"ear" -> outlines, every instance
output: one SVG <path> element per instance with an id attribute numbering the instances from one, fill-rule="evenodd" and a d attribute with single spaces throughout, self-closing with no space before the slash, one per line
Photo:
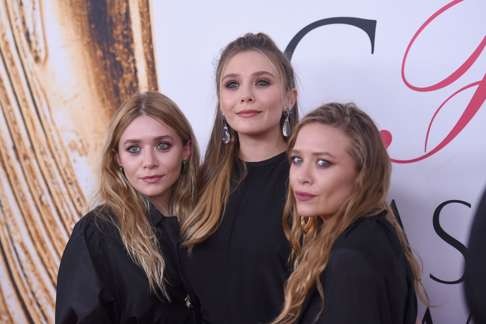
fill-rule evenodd
<path id="1" fill-rule="evenodd" d="M 297 97 L 298 93 L 296 88 L 293 88 L 287 92 L 286 99 L 286 107 L 288 107 L 288 109 L 292 109 L 295 105 L 297 101 Z"/>
<path id="2" fill-rule="evenodd" d="M 186 144 L 183 146 L 183 150 L 182 155 L 183 160 L 188 160 L 190 157 L 192 153 L 192 141 L 190 140 L 188 140 Z"/>

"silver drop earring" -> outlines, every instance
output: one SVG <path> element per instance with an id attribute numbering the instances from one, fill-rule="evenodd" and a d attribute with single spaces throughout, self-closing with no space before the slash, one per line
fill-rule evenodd
<path id="1" fill-rule="evenodd" d="M 290 136 L 291 132 L 291 128 L 289 119 L 290 114 L 289 110 L 284 110 L 284 121 L 282 127 L 282 135 L 286 138 L 288 138 Z"/>
<path id="2" fill-rule="evenodd" d="M 225 145 L 226 144 L 230 143 L 231 139 L 231 137 L 227 123 L 225 119 L 223 119 L 223 124 L 222 141 Z"/>

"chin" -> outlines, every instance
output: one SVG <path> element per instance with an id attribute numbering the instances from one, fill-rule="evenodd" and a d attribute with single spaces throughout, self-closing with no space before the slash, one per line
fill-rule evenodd
<path id="1" fill-rule="evenodd" d="M 301 208 L 297 207 L 297 212 L 299 216 L 304 217 L 316 217 L 317 214 L 318 216 L 318 212 L 313 208 Z"/>
<path id="2" fill-rule="evenodd" d="M 142 190 L 138 191 L 145 196 L 149 198 L 156 197 L 161 195 L 165 192 L 164 188 L 160 188 L 162 189 L 156 189 Z"/>

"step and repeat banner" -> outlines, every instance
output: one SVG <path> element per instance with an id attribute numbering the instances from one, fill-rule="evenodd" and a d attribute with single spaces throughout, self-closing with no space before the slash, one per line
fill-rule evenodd
<path id="1" fill-rule="evenodd" d="M 297 74 L 301 115 L 328 101 L 354 102 L 373 117 L 379 127 L 394 164 L 390 202 L 400 217 L 411 245 L 423 264 L 423 279 L 432 305 L 420 307 L 418 323 L 472 323 L 463 295 L 463 268 L 469 229 L 478 199 L 486 184 L 486 114 L 484 104 L 486 93 L 486 2 L 482 0 L 430 0 L 390 1 L 380 0 L 304 1 L 248 0 L 237 4 L 220 1 L 81 0 L 63 1 L 49 0 L 5 1 L 0 1 L 0 323 L 53 323 L 57 266 L 73 225 L 89 207 L 96 186 L 99 149 L 110 117 L 124 99 L 137 91 L 158 89 L 176 101 L 190 120 L 203 149 L 208 139 L 216 104 L 214 75 L 219 54 L 227 43 L 247 32 L 266 32 L 290 58 Z"/>

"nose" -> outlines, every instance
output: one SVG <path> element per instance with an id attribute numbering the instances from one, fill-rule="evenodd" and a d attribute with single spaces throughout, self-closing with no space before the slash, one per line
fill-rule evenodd
<path id="1" fill-rule="evenodd" d="M 143 167 L 149 169 L 153 169 L 151 168 L 157 167 L 158 163 L 157 164 L 157 159 L 155 155 L 156 153 L 154 149 L 152 149 L 148 148 L 144 150 L 143 159 Z"/>
<path id="2" fill-rule="evenodd" d="M 302 185 L 312 185 L 313 181 L 313 177 L 309 163 L 303 163 L 297 168 L 296 169 L 298 182 Z"/>
<path id="3" fill-rule="evenodd" d="M 251 85 L 248 85 L 244 87 L 241 87 L 241 96 L 240 103 L 250 103 L 254 101 L 253 89 L 252 89 Z"/>

